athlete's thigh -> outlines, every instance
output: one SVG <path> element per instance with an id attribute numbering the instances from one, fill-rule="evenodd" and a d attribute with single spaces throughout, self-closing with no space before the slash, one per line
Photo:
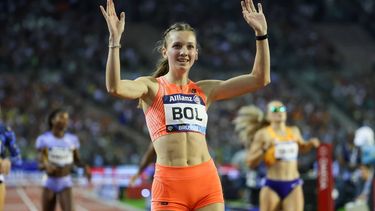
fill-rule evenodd
<path id="1" fill-rule="evenodd" d="M 280 203 L 281 203 L 280 199 L 276 192 L 275 192 L 270 188 L 266 186 L 262 188 L 260 192 L 260 211 L 278 211 L 280 207 Z"/>
<path id="2" fill-rule="evenodd" d="M 43 188 L 42 193 L 42 210 L 44 211 L 48 211 L 55 210 L 56 202 L 56 194 L 51 190 L 47 188 Z"/>
<path id="3" fill-rule="evenodd" d="M 282 204 L 284 210 L 303 211 L 304 203 L 304 199 L 303 195 L 302 186 L 300 185 L 296 186 L 283 201 Z"/>
<path id="4" fill-rule="evenodd" d="M 198 211 L 224 211 L 224 203 L 213 203 L 215 204 L 210 204 L 201 208 L 195 210 Z"/>
<path id="5" fill-rule="evenodd" d="M 59 193 L 59 202 L 61 207 L 63 211 L 72 211 L 74 210 L 73 199 L 72 192 L 72 188 L 65 188 L 64 190 Z"/>
<path id="6" fill-rule="evenodd" d="M 3 210 L 5 197 L 6 193 L 6 188 L 4 183 L 1 183 L 0 186 L 0 210 Z"/>

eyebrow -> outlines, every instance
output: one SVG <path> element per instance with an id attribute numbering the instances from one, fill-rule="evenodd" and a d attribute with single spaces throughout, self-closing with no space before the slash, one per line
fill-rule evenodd
<path id="1" fill-rule="evenodd" d="M 175 44 L 186 43 L 182 41 L 173 41 L 172 44 Z M 195 42 L 186 42 L 188 44 L 195 44 Z"/>
<path id="2" fill-rule="evenodd" d="M 281 105 L 277 106 L 271 105 L 268 109 L 269 109 L 275 108 L 286 107 L 285 105 Z"/>

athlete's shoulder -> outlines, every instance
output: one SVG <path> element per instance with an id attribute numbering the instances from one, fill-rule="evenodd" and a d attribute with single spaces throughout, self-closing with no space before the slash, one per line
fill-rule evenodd
<path id="1" fill-rule="evenodd" d="M 66 132 L 65 135 L 67 137 L 70 139 L 78 139 L 78 136 L 75 134 L 70 132 Z"/>
<path id="2" fill-rule="evenodd" d="M 203 88 L 205 87 L 209 87 L 217 85 L 221 83 L 223 81 L 219 80 L 207 79 L 209 80 L 202 80 L 194 82 L 192 82 L 199 86 Z"/>
<path id="3" fill-rule="evenodd" d="M 45 148 L 53 137 L 51 132 L 49 131 L 45 131 L 36 138 L 35 147 L 38 149 Z"/>
<path id="4" fill-rule="evenodd" d="M 266 126 L 261 128 L 257 131 L 263 133 L 269 133 L 271 127 L 272 130 L 272 127 L 268 126 Z"/>
<path id="5" fill-rule="evenodd" d="M 139 78 L 135 79 L 135 81 L 139 81 L 145 83 L 157 83 L 157 79 L 155 77 L 151 76 L 140 76 L 142 77 L 137 77 Z"/>
<path id="6" fill-rule="evenodd" d="M 262 128 L 257 131 L 256 132 L 254 136 L 258 137 L 258 138 L 262 137 L 262 138 L 266 136 L 268 133 L 268 127 L 264 127 Z"/>
<path id="7" fill-rule="evenodd" d="M 288 126 L 287 125 L 287 129 L 292 131 L 293 132 L 298 132 L 299 130 L 298 126 L 292 125 Z"/>
<path id="8" fill-rule="evenodd" d="M 52 135 L 51 131 L 46 131 L 44 132 L 37 137 L 37 139 L 39 139 L 48 138 L 52 136 Z"/>

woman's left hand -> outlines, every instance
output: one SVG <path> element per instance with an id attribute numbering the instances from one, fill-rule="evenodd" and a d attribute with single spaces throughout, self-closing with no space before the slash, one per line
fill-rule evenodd
<path id="1" fill-rule="evenodd" d="M 315 138 L 311 138 L 313 139 L 310 139 L 310 143 L 311 143 L 313 147 L 318 148 L 320 144 L 320 143 L 319 139 Z"/>
<path id="2" fill-rule="evenodd" d="M 263 12 L 261 3 L 258 3 L 258 12 L 254 5 L 253 0 L 242 0 L 241 3 L 243 16 L 245 20 L 254 30 L 257 36 L 267 35 L 267 23 L 264 15 Z"/>

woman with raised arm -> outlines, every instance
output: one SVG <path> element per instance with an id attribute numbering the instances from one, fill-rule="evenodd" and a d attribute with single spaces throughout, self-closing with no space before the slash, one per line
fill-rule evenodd
<path id="1" fill-rule="evenodd" d="M 192 66 L 198 59 L 197 43 L 195 30 L 189 25 L 185 23 L 175 23 L 164 32 L 159 49 L 162 57 L 153 76 L 140 77 L 134 80 L 120 79 L 120 42 L 125 24 L 125 13 L 123 12 L 117 17 L 113 0 L 108 0 L 106 8 L 99 6 L 109 28 L 109 50 L 106 71 L 106 82 L 107 90 L 110 94 L 123 99 L 138 99 L 146 117 L 146 121 L 157 157 L 152 192 L 152 210 L 181 210 L 220 211 L 224 210 L 224 202 L 222 190 L 217 170 L 210 156 L 205 138 L 207 121 L 207 109 L 215 101 L 227 99 L 253 92 L 267 85 L 270 81 L 270 59 L 267 35 L 267 25 L 260 3 L 257 9 L 251 0 L 246 0 L 241 2 L 243 16 L 248 25 L 254 29 L 256 37 L 256 51 L 255 61 L 251 72 L 226 80 L 205 80 L 194 82 L 189 79 L 189 73 Z"/>

